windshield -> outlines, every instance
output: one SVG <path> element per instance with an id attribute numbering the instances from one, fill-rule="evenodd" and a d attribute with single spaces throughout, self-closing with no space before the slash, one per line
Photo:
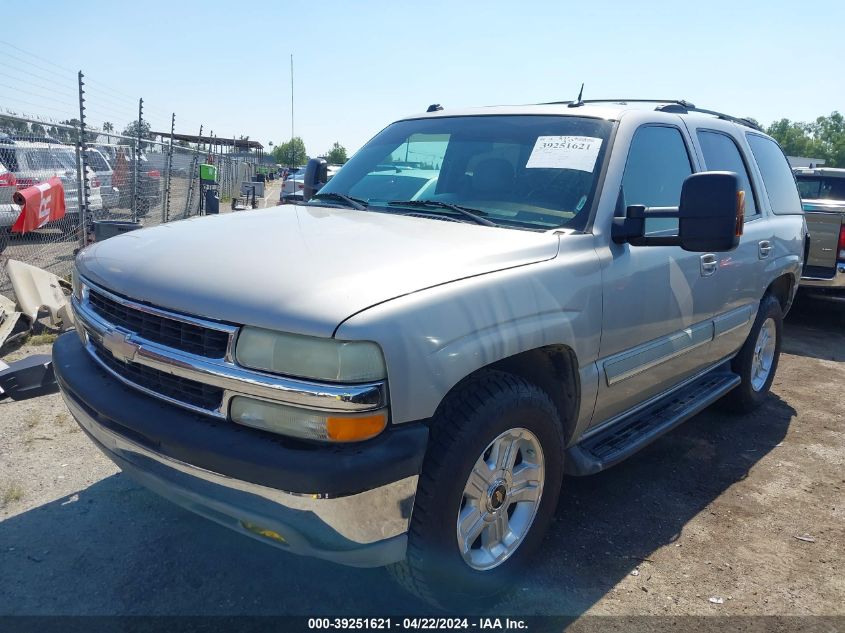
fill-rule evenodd
<path id="1" fill-rule="evenodd" d="M 802 199 L 825 199 L 845 201 L 845 178 L 813 177 L 797 176 L 797 182 L 800 195 Z"/>
<path id="2" fill-rule="evenodd" d="M 71 170 L 75 169 L 75 156 L 66 151 L 61 148 L 45 148 L 22 148 L 18 150 L 18 155 L 19 163 L 22 171 L 42 171 L 46 170 L 53 171 L 58 171 Z"/>
<path id="3" fill-rule="evenodd" d="M 497 224 L 519 228 L 548 229 L 563 227 L 582 229 L 586 224 L 612 124 L 608 121 L 568 116 L 495 116 L 445 117 L 400 121 L 386 128 L 355 154 L 320 192 L 343 194 L 366 203 L 373 210 L 420 214 L 420 207 L 402 206 L 401 201 L 432 201 L 470 208 Z M 316 199 L 309 204 L 327 204 Z"/>
<path id="4" fill-rule="evenodd" d="M 88 151 L 87 160 L 93 169 L 98 172 L 107 171 L 111 171 L 111 169 L 104 157 L 96 150 Z"/>

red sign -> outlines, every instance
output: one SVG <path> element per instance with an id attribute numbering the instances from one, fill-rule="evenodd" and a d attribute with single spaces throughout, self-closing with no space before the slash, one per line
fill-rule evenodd
<path id="1" fill-rule="evenodd" d="M 22 207 L 21 213 L 12 227 L 11 231 L 23 234 L 41 227 L 50 221 L 58 220 L 64 217 L 66 209 L 65 202 L 65 195 L 61 179 L 54 177 L 45 182 L 22 189 L 14 194 L 14 202 Z"/>

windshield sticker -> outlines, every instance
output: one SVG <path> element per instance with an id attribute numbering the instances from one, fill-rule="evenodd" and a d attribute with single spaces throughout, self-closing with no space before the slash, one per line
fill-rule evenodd
<path id="1" fill-rule="evenodd" d="M 526 168 L 543 168 L 568 169 L 589 172 L 593 172 L 598 154 L 602 144 L 602 139 L 598 138 L 581 136 L 539 136 L 526 164 Z"/>

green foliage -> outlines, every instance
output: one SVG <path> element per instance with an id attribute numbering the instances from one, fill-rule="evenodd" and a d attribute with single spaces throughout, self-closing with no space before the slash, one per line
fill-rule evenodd
<path id="1" fill-rule="evenodd" d="M 137 119 L 125 126 L 121 135 L 136 138 L 139 136 L 139 128 L 140 130 L 140 138 L 145 139 L 149 139 L 154 138 L 150 132 L 151 128 L 149 123 L 146 121 L 142 121 L 140 128 Z M 140 146 L 142 150 L 148 148 L 148 144 L 141 143 Z"/>
<path id="2" fill-rule="evenodd" d="M 289 141 L 277 144 L 272 151 L 273 160 L 279 164 L 290 166 L 299 166 L 305 164 L 308 159 L 304 142 L 300 137 L 294 137 Z"/>
<path id="3" fill-rule="evenodd" d="M 25 134 L 29 132 L 29 128 L 27 123 L 23 121 L 20 121 L 14 118 L 0 115 L 0 130 L 4 131 L 11 134 Z"/>
<path id="4" fill-rule="evenodd" d="M 328 163 L 333 164 L 342 165 L 348 160 L 346 148 L 336 141 L 329 152 L 325 156 Z"/>
<path id="5" fill-rule="evenodd" d="M 815 121 L 808 123 L 791 121 L 787 119 L 782 119 L 771 124 L 767 129 L 767 133 L 777 140 L 788 156 L 802 156 L 826 160 L 825 166 L 832 167 L 845 167 L 845 117 L 838 112 L 834 112 L 830 115 L 818 117 Z"/>

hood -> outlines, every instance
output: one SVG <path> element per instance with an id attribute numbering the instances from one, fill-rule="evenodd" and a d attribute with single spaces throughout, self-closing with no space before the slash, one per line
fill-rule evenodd
<path id="1" fill-rule="evenodd" d="M 76 259 L 80 273 L 91 281 L 126 297 L 183 313 L 240 324 L 328 337 L 342 321 L 361 310 L 396 297 L 462 278 L 555 258 L 560 238 L 554 234 L 506 229 L 365 211 L 299 206 L 280 206 L 275 208 L 194 218 L 123 234 L 85 248 Z"/>

